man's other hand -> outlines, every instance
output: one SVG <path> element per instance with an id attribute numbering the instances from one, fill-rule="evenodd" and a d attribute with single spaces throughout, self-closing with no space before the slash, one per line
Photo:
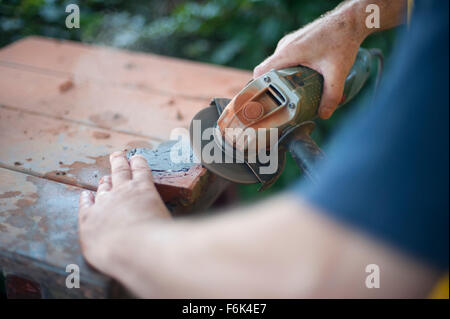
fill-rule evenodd
<path id="1" fill-rule="evenodd" d="M 144 157 L 138 155 L 134 156 L 128 161 L 124 152 L 116 152 L 110 155 L 111 171 L 111 176 L 104 176 L 100 181 L 95 197 L 91 192 L 85 191 L 81 194 L 79 202 L 79 227 L 81 247 L 88 262 L 101 271 L 107 272 L 107 265 L 111 252 L 119 241 L 137 228 L 166 219 L 170 219 L 170 214 L 158 193 L 153 182 L 151 171 Z"/>

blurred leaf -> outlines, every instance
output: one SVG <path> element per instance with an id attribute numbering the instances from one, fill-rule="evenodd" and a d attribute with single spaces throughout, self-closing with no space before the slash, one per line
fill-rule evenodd
<path id="1" fill-rule="evenodd" d="M 236 38 L 231 40 L 227 41 L 218 47 L 213 53 L 211 59 L 212 62 L 218 64 L 226 64 L 235 57 L 236 54 L 242 49 L 243 45 L 242 41 L 240 39 Z"/>

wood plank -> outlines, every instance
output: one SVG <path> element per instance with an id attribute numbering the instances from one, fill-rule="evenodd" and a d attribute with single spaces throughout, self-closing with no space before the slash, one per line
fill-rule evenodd
<path id="1" fill-rule="evenodd" d="M 0 104 L 13 108 L 70 120 L 89 125 L 145 136 L 162 141 L 169 139 L 171 130 L 178 127 L 188 128 L 191 118 L 201 109 L 208 105 L 208 101 L 190 100 L 180 97 L 172 97 L 140 90 L 130 90 L 119 86 L 101 84 L 83 79 L 71 79 L 65 76 L 37 73 L 0 66 Z M 66 83 L 71 83 L 71 87 L 61 89 Z"/>
<path id="2" fill-rule="evenodd" d="M 95 271 L 85 262 L 80 249 L 77 230 L 77 218 L 78 200 L 81 189 L 79 188 L 0 168 L 0 233 L 0 263 L 6 275 L 12 274 L 29 279 L 40 284 L 43 297 L 107 297 L 110 283 L 109 279 Z M 68 289 L 65 285 L 65 279 L 68 274 L 65 270 L 68 264 L 76 264 L 80 267 L 81 280 L 80 289 Z"/>
<path id="3" fill-rule="evenodd" d="M 23 66 L 29 66 L 31 70 L 43 72 L 58 72 L 64 75 L 69 76 L 94 79 L 100 82 L 115 83 L 126 86 L 154 90 L 164 94 L 197 98 L 210 99 L 214 97 L 233 97 L 251 78 L 251 73 L 247 71 L 160 56 L 153 54 L 132 52 L 128 51 L 96 46 L 88 46 L 77 42 L 65 41 L 39 37 L 29 37 L 0 49 L 0 63 L 18 67 Z"/>
<path id="4" fill-rule="evenodd" d="M 95 190 L 99 180 L 102 176 L 110 173 L 109 154 L 117 150 L 131 149 L 137 147 L 153 148 L 157 143 L 149 139 L 137 138 L 132 135 L 104 130 L 65 121 L 8 109 L 0 106 L 0 167 L 5 167 L 30 174 L 73 185 Z M 154 172 L 154 180 L 163 199 L 167 202 L 176 200 L 185 205 L 192 204 L 202 193 L 203 186 L 208 180 L 210 175 L 205 168 L 198 164 L 192 166 L 187 172 L 166 172 L 162 171 Z"/>

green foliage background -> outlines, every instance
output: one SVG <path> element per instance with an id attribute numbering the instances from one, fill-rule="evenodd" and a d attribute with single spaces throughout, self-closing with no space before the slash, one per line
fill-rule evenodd
<path id="1" fill-rule="evenodd" d="M 261 61 L 273 52 L 279 39 L 286 34 L 314 20 L 340 3 L 336 0 L 215 0 L 209 1 L 153 0 L 111 0 L 107 1 L 93 0 L 78 1 L 46 0 L 0 0 L 0 47 L 29 35 L 40 35 L 149 52 L 251 70 Z M 342 119 L 358 105 L 363 107 L 372 89 L 374 83 L 369 83 L 357 99 L 338 112 L 329 121 L 319 121 L 313 136 L 320 146 L 324 144 L 332 131 L 338 126 Z M 394 31 L 384 31 L 371 36 L 363 44 L 364 48 L 378 47 L 388 56 L 392 49 L 394 38 Z M 277 183 L 264 194 L 269 194 L 284 188 L 299 176 L 300 172 L 290 157 L 286 169 Z M 74 2 L 80 6 L 81 29 L 66 29 L 65 24 L 66 13 L 65 6 Z M 241 196 L 245 200 L 253 200 L 256 196 L 257 185 L 239 187 Z"/>

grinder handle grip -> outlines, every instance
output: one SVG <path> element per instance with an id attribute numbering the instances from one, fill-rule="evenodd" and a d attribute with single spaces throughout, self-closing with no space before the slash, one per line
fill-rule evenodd
<path id="1" fill-rule="evenodd" d="M 285 82 L 290 84 L 284 92 L 290 105 L 296 105 L 298 110 L 293 121 L 297 123 L 301 123 L 307 121 L 317 118 L 317 114 L 323 91 L 323 83 L 324 79 L 322 74 L 308 67 L 302 66 L 287 68 L 270 72 L 275 72 L 284 80 L 274 84 L 282 88 Z M 354 63 L 347 76 L 345 81 L 342 99 L 337 107 L 339 107 L 345 104 L 349 101 L 359 92 L 366 82 L 370 75 L 372 66 L 372 54 L 370 50 L 359 47 Z M 272 77 L 277 82 L 276 77 Z"/>
<path id="2" fill-rule="evenodd" d="M 355 61 L 346 78 L 344 88 L 342 99 L 339 105 L 340 106 L 344 105 L 354 97 L 361 89 L 369 77 L 371 72 L 372 62 L 372 53 L 367 49 L 359 48 Z"/>

